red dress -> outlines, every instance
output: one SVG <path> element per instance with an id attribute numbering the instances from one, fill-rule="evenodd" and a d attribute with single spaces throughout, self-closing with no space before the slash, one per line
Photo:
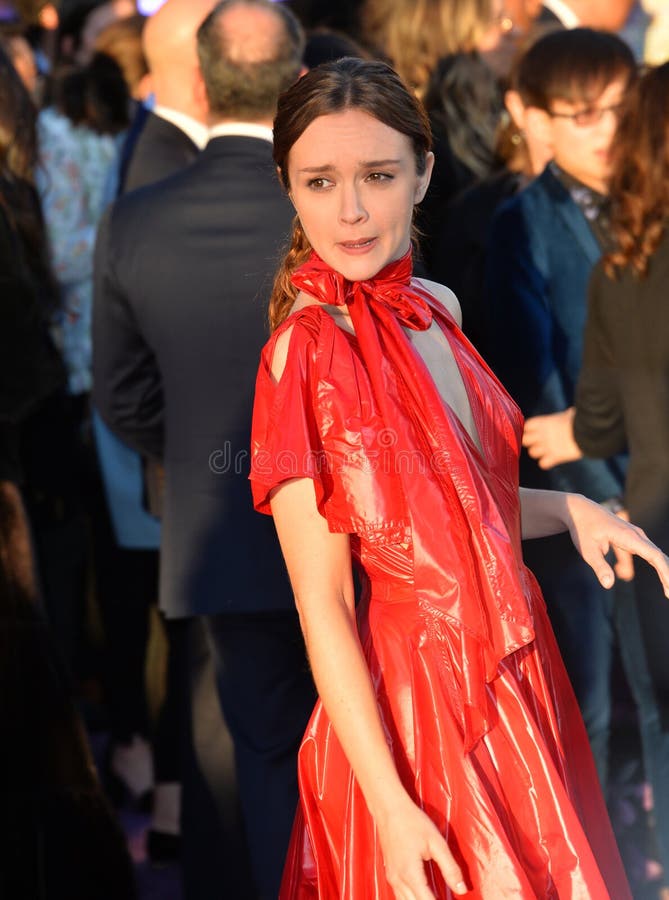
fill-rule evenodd
<path id="1" fill-rule="evenodd" d="M 410 256 L 389 265 L 370 282 L 349 283 L 314 255 L 293 277 L 298 287 L 322 302 L 348 305 L 356 336 L 341 329 L 323 305 L 311 305 L 288 317 L 264 349 L 258 376 L 253 428 L 251 480 L 257 509 L 269 513 L 269 491 L 287 478 L 312 477 L 319 507 L 331 531 L 348 533 L 364 587 L 358 607 L 358 627 L 388 741 L 405 788 L 439 827 L 462 866 L 473 897 L 500 900 L 504 898 L 630 898 L 585 732 L 534 578 L 521 561 L 518 464 L 522 423 L 520 412 L 441 305 L 411 279 Z M 299 751 L 300 806 L 293 831 L 280 896 L 282 900 L 392 900 L 373 820 L 323 707 L 318 702 Z M 482 453 L 441 395 L 407 333 L 427 329 L 434 323 L 443 331 L 464 382 Z M 292 327 L 286 366 L 277 385 L 269 373 L 277 335 Z M 436 898 L 451 897 L 435 865 L 427 873 Z"/>

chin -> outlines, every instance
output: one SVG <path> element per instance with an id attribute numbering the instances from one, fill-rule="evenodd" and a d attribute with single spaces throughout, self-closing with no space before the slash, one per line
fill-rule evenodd
<path id="1" fill-rule="evenodd" d="M 398 258 L 398 254 L 389 254 L 378 248 L 367 254 L 356 256 L 350 256 L 343 252 L 335 252 L 328 261 L 330 265 L 343 275 L 349 281 L 362 281 L 371 279 L 394 259 Z"/>

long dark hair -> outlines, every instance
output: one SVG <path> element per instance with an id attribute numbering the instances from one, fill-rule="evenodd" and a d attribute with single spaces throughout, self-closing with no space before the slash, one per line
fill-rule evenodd
<path id="1" fill-rule="evenodd" d="M 638 275 L 643 277 L 647 271 L 649 260 L 657 248 L 665 232 L 669 218 L 669 110 L 667 104 L 669 96 L 669 62 L 646 72 L 627 94 L 612 149 L 612 175 L 610 185 L 610 193 L 612 204 L 611 225 L 616 247 L 603 261 L 608 276 L 614 276 L 623 268 L 630 267 Z"/>
<path id="2" fill-rule="evenodd" d="M 451 54 L 440 59 L 430 79 L 424 99 L 424 103 L 434 130 L 435 140 L 441 134 L 458 160 L 477 178 L 485 178 L 499 163 L 495 150 L 504 108 L 502 92 L 495 75 L 477 52 Z"/>
<path id="3" fill-rule="evenodd" d="M 26 262 L 41 301 L 50 309 L 56 304 L 57 292 L 49 263 L 46 234 L 40 206 L 34 184 L 34 175 L 38 156 L 36 126 L 36 111 L 31 98 L 6 53 L 0 47 L 0 204 L 25 253 Z"/>
<path id="4" fill-rule="evenodd" d="M 280 96 L 274 126 L 274 159 L 285 189 L 289 191 L 288 162 L 290 150 L 309 125 L 318 117 L 351 109 L 361 110 L 409 138 L 415 155 L 416 171 L 420 175 L 425 172 L 427 154 L 432 146 L 429 122 L 423 108 L 390 66 L 378 61 L 368 61 L 355 58 L 344 58 L 320 66 L 308 73 Z M 292 273 L 309 255 L 311 248 L 297 217 L 294 222 L 291 243 L 276 277 L 270 303 L 270 325 L 275 329 L 287 315 L 297 293 L 290 280 Z"/>

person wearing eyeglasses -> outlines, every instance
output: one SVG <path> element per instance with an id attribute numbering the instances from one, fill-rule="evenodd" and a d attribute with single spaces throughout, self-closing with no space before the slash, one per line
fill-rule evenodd
<path id="1" fill-rule="evenodd" d="M 488 253 L 484 304 L 492 336 L 490 362 L 526 417 L 558 411 L 571 405 L 581 362 L 589 275 L 610 241 L 607 190 L 610 171 L 610 150 L 620 104 L 636 75 L 631 50 L 614 34 L 580 28 L 549 33 L 530 47 L 520 65 L 518 89 L 526 108 L 527 124 L 552 148 L 553 158 L 541 175 L 500 209 L 492 223 Z M 654 780 L 652 725 L 658 721 L 631 585 L 620 581 L 632 577 L 631 561 L 620 555 L 616 567 L 618 578 L 614 591 L 605 592 L 560 538 L 526 542 L 525 559 L 540 581 L 560 648 L 583 714 L 602 785 L 606 788 L 611 708 L 611 667 L 615 642 L 619 643 L 626 675 L 638 708 L 647 779 Z M 527 454 L 521 460 L 521 482 L 536 487 L 575 491 L 619 511 L 623 477 L 621 460 L 578 460 L 544 472 Z"/>

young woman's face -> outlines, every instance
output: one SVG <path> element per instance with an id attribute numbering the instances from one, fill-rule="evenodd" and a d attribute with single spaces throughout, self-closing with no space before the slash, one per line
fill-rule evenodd
<path id="1" fill-rule="evenodd" d="M 425 174 L 417 174 L 413 148 L 409 138 L 359 109 L 349 109 L 342 112 L 318 117 L 306 129 L 291 149 L 288 162 L 290 195 L 310 244 L 322 259 L 349 280 L 364 280 L 372 277 L 388 263 L 401 257 L 409 249 L 413 206 L 423 198 L 428 185 L 434 157 L 429 153 Z"/>

